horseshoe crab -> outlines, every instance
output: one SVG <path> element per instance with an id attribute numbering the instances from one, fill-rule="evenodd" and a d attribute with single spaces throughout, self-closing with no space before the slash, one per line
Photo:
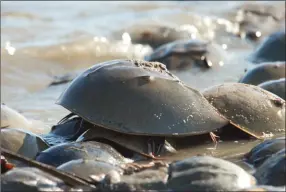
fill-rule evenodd
<path id="1" fill-rule="evenodd" d="M 285 61 L 285 49 L 286 45 L 285 38 L 285 31 L 281 31 L 273 33 L 266 38 L 255 51 L 250 57 L 250 61 L 257 64 L 258 63 L 276 61 Z"/>
<path id="2" fill-rule="evenodd" d="M 137 25 L 133 28 L 126 28 L 124 31 L 118 32 L 114 35 L 119 37 L 118 33 L 122 37 L 123 41 L 126 35 L 127 37 L 131 39 L 132 43 L 139 44 L 143 44 L 151 46 L 152 48 L 156 48 L 162 45 L 176 40 L 183 39 L 188 39 L 192 37 L 192 33 L 188 31 L 184 30 L 181 30 L 167 26 L 157 25 Z"/>
<path id="3" fill-rule="evenodd" d="M 134 135 L 133 134 L 131 138 L 130 135 L 124 134 L 99 127 L 93 125 L 85 122 L 85 126 L 90 127 L 87 131 L 82 134 L 76 141 L 78 142 L 89 141 L 96 141 L 106 143 L 110 145 L 119 152 L 126 157 L 132 158 L 134 160 L 138 158 L 141 159 L 142 157 L 153 158 L 153 156 L 159 156 L 162 154 L 171 153 L 175 153 L 176 151 L 171 144 L 167 142 L 164 138 L 155 136 L 151 137 L 138 135 Z M 138 156 L 138 154 L 141 155 L 142 156 Z"/>
<path id="4" fill-rule="evenodd" d="M 197 156 L 172 163 L 167 166 L 162 166 L 155 168 L 154 167 L 131 175 L 121 175 L 115 171 L 112 172 L 106 175 L 103 181 L 104 185 L 99 185 L 98 187 L 99 191 L 136 191 L 141 190 L 176 191 L 236 191 L 245 188 L 254 186 L 256 182 L 255 178 L 238 166 L 228 161 L 217 158 L 206 156 Z"/>
<path id="5" fill-rule="evenodd" d="M 89 141 L 85 142 L 74 142 L 61 144 L 53 146 L 39 153 L 38 154 L 35 159 L 40 162 L 57 167 L 69 161 L 79 159 L 91 159 L 105 161 L 112 164 L 117 164 L 122 163 L 131 162 L 131 160 L 125 158 L 110 146 L 105 144 L 93 141 Z"/>
<path id="6" fill-rule="evenodd" d="M 1 154 L 7 158 L 14 161 L 17 168 L 13 168 L 4 174 L 1 175 L 1 189 L 4 189 L 4 191 L 14 191 L 16 188 L 23 192 L 23 189 L 27 189 L 29 191 L 45 191 L 48 189 L 52 190 L 59 189 L 61 192 L 62 187 L 67 190 L 71 190 L 70 187 L 74 187 L 89 188 L 94 188 L 90 184 L 83 179 L 76 177 L 76 176 L 59 171 L 51 166 L 40 163 L 33 160 L 12 152 L 8 150 L 1 148 Z M 17 167 L 20 165 L 21 167 Z"/>
<path id="7" fill-rule="evenodd" d="M 166 65 L 167 69 L 172 70 L 181 69 L 185 69 L 193 65 L 193 64 L 197 65 L 202 68 L 205 69 L 212 67 L 219 67 L 224 65 L 225 56 L 224 50 L 218 45 L 213 43 L 195 39 L 193 40 L 180 40 L 174 41 L 170 43 L 165 44 L 154 50 L 154 52 L 144 58 L 147 61 L 157 61 L 162 63 Z"/>
<path id="8" fill-rule="evenodd" d="M 265 63 L 261 64 L 256 67 L 255 67 L 250 70 L 243 76 L 239 82 L 242 83 L 248 84 L 257 85 L 266 81 L 271 80 L 276 80 L 281 78 L 285 78 L 285 69 L 286 63 L 284 62 L 272 62 L 270 63 Z"/>
<path id="9" fill-rule="evenodd" d="M 286 79 L 284 78 L 280 78 L 282 79 L 274 80 L 267 81 L 258 85 L 260 87 L 280 97 L 284 99 L 284 101 L 286 97 L 285 94 L 285 83 Z"/>
<path id="10" fill-rule="evenodd" d="M 116 165 L 108 163 L 103 161 L 92 160 L 80 159 L 76 159 L 78 160 L 73 160 L 65 163 L 56 168 L 62 171 L 63 171 L 75 174 L 76 175 L 79 177 L 83 178 L 88 181 L 92 182 L 92 180 L 90 177 L 91 175 L 95 175 L 106 174 L 113 170 L 114 170 L 120 173 L 121 174 L 123 174 L 123 169 L 120 167 Z"/>
<path id="11" fill-rule="evenodd" d="M 258 184 L 263 185 L 283 186 L 285 186 L 286 184 L 285 176 L 286 172 L 286 159 L 285 148 L 279 151 L 275 154 L 268 158 L 262 165 L 258 167 L 254 175 L 257 180 Z"/>
<path id="12" fill-rule="evenodd" d="M 157 190 L 162 191 L 167 190 L 167 187 L 165 183 L 168 177 L 168 165 L 163 165 L 165 166 L 158 166 L 160 167 L 155 166 L 151 168 L 144 170 L 136 172 L 134 172 L 131 174 L 121 174 L 118 171 L 114 170 L 106 174 L 101 178 L 98 180 L 94 180 L 99 183 L 97 186 L 97 191 L 103 192 L 108 191 L 124 191 L 129 192 L 134 191 Z M 94 178 L 95 175 L 91 177 Z"/>
<path id="13" fill-rule="evenodd" d="M 239 166 L 235 164 L 225 160 L 209 156 L 195 156 L 190 158 L 169 164 L 169 176 L 167 184 L 168 188 L 175 190 L 203 191 L 236 191 L 240 190 L 244 188 L 250 187 L 256 184 L 255 178 L 249 174 Z"/>
<path id="14" fill-rule="evenodd" d="M 260 166 L 261 164 L 271 156 L 280 150 L 284 148 L 285 148 L 285 137 L 281 137 L 283 138 L 270 139 L 263 142 L 254 147 L 252 150 L 245 155 L 246 159 L 246 161 L 255 166 L 256 167 Z"/>
<path id="15" fill-rule="evenodd" d="M 19 129 L 9 129 L 5 128 L 7 129 L 1 129 L 1 147 L 30 158 L 34 158 L 38 152 L 42 151 L 48 148 L 49 146 L 45 141 L 38 136 L 28 131 Z"/>
<path id="16" fill-rule="evenodd" d="M 137 60 L 114 60 L 95 65 L 78 76 L 62 94 L 57 102 L 60 105 L 81 117 L 86 121 L 101 128 L 129 135 L 150 136 L 152 138 L 156 136 L 163 137 L 178 137 L 205 134 L 222 127 L 228 124 L 228 120 L 221 116 L 216 110 L 203 96 L 199 91 L 188 87 L 166 69 L 165 65 L 157 62 L 149 62 Z M 137 146 L 129 141 L 122 140 L 124 146 L 127 141 L 130 145 Z M 116 91 L 116 96 L 111 93 Z"/>
<path id="17" fill-rule="evenodd" d="M 62 187 L 65 186 L 66 190 L 68 188 L 67 187 L 63 181 L 40 170 L 36 168 L 24 167 L 22 168 L 15 168 L 8 172 L 2 176 L 1 177 L 1 189 L 5 191 L 45 191 L 49 190 L 54 191 L 64 191 Z"/>
<path id="18" fill-rule="evenodd" d="M 42 123 L 35 121 L 31 121 L 15 110 L 11 108 L 3 103 L 1 103 L 1 129 L 4 128 L 17 128 L 30 131 L 36 134 L 41 134 L 46 133 L 48 129 L 45 128 Z"/>
<path id="19" fill-rule="evenodd" d="M 274 136 L 271 134 L 280 134 L 285 132 L 285 101 L 279 97 L 265 90 L 256 86 L 239 83 L 225 83 L 207 89 L 203 91 L 203 94 L 208 101 L 215 107 L 217 108 L 220 113 L 230 120 L 230 123 L 234 125 L 241 130 L 246 133 L 258 139 L 262 139 L 269 136 Z"/>
<path id="20" fill-rule="evenodd" d="M 78 117 L 74 114 L 70 113 L 60 120 L 57 125 L 52 126 L 50 133 L 41 135 L 44 140 L 51 145 L 51 146 L 70 141 L 74 141 L 82 134 L 86 131 L 85 127 L 81 126 L 83 122 L 82 118 Z"/>

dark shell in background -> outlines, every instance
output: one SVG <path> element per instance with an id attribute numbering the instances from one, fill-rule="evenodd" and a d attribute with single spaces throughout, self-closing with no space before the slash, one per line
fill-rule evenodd
<path id="1" fill-rule="evenodd" d="M 275 61 L 285 61 L 285 49 L 286 45 L 285 38 L 285 31 L 280 31 L 271 34 L 258 46 L 254 52 L 250 57 L 250 61 L 254 63 L 270 62 Z"/>
<path id="2" fill-rule="evenodd" d="M 264 138 L 265 134 L 281 134 L 285 132 L 285 101 L 279 97 L 265 90 L 256 86 L 239 83 L 225 83 L 220 85 L 214 86 L 203 91 L 203 94 L 210 103 L 223 115 L 239 128 L 245 132 L 255 137 L 260 139 Z"/>
<path id="3" fill-rule="evenodd" d="M 29 131 L 20 129 L 4 128 L 5 129 L 1 129 L 1 147 L 29 158 L 34 158 L 37 154 L 39 152 L 44 150 L 48 148 L 49 146 L 44 140 L 37 135 Z"/>
<path id="4" fill-rule="evenodd" d="M 191 39 L 187 40 L 180 40 L 172 42 L 165 44 L 154 50 L 154 52 L 144 58 L 147 61 L 157 61 L 162 63 L 166 65 L 167 69 L 171 70 L 175 70 L 186 69 L 190 67 L 194 64 L 202 68 L 219 67 L 224 65 L 226 53 L 224 51 L 221 46 L 213 43 L 195 39 Z"/>
<path id="5" fill-rule="evenodd" d="M 246 161 L 253 165 L 256 167 L 260 166 L 262 163 L 274 154 L 282 149 L 286 148 L 285 147 L 285 137 L 281 137 L 283 138 L 269 139 L 261 143 L 256 146 L 249 152 L 245 155 L 246 159 Z"/>
<path id="6" fill-rule="evenodd" d="M 91 123 L 101 127 L 126 134 L 156 136 L 170 136 L 193 135 L 207 133 L 216 129 L 222 127 L 228 123 L 204 97 L 199 91 L 186 86 L 176 77 L 167 70 L 163 64 L 156 62 L 149 62 L 137 60 L 114 60 L 94 65 L 77 77 L 64 92 L 60 97 L 57 103 Z"/>
<path id="7" fill-rule="evenodd" d="M 181 30 L 167 26 L 159 25 L 154 25 L 150 24 L 152 25 L 137 25 L 125 29 L 120 32 L 116 32 L 114 35 L 117 39 L 121 39 L 123 34 L 127 32 L 130 37 L 133 44 L 139 44 L 148 45 L 155 49 L 156 48 L 162 45 L 176 40 L 183 39 L 187 39 L 191 38 L 192 35 L 193 34 L 185 30 Z"/>
<path id="8" fill-rule="evenodd" d="M 228 161 L 222 159 L 216 158 L 209 156 L 197 156 L 190 158 L 176 162 L 170 164 L 169 171 L 169 176 L 167 186 L 171 189 L 175 190 L 202 191 L 237 191 L 241 189 L 253 186 L 256 182 L 254 177 L 249 174 L 244 170 L 240 167 Z"/>
<path id="9" fill-rule="evenodd" d="M 63 190 L 68 188 L 67 187 L 64 182 L 64 181 L 40 170 L 36 168 L 29 167 L 26 167 L 22 168 L 15 168 L 9 171 L 5 174 L 1 176 L 1 189 L 4 191 L 27 191 L 31 192 L 38 191 L 65 191 Z"/>
<path id="10" fill-rule="evenodd" d="M 286 63 L 284 62 L 273 62 L 269 63 L 264 63 L 257 66 L 251 69 L 243 76 L 239 82 L 242 83 L 248 84 L 257 85 L 266 81 L 271 80 L 276 80 L 281 78 L 285 78 L 286 74 L 285 69 Z"/>
<path id="11" fill-rule="evenodd" d="M 73 117 L 76 115 L 72 114 L 69 114 L 60 121 L 59 122 L 57 125 L 52 126 L 50 133 L 42 135 L 41 136 L 44 140 L 52 146 L 55 145 L 69 141 L 75 141 L 82 133 L 86 131 L 86 130 L 82 125 L 81 127 L 82 122 L 82 118 L 78 117 Z"/>
<path id="12" fill-rule="evenodd" d="M 262 1 L 253 3 L 253 2 L 248 1 L 239 6 L 235 19 L 235 20 L 239 26 L 239 30 L 238 32 L 241 37 L 245 37 L 249 40 L 260 41 L 267 36 L 275 31 L 278 31 L 283 25 L 285 21 L 285 9 L 284 6 L 286 5 L 281 2 L 281 4 L 274 4 L 267 2 Z"/>
<path id="13" fill-rule="evenodd" d="M 114 170 L 115 170 L 120 173 L 123 173 L 123 171 L 120 167 L 106 162 L 94 160 L 89 160 L 80 159 L 76 160 L 73 160 L 63 164 L 56 168 L 59 170 L 67 172 L 76 174 L 77 176 L 85 179 L 86 180 L 91 182 L 92 181 L 90 177 L 88 176 L 93 175 L 106 174 L 111 171 Z"/>
<path id="14" fill-rule="evenodd" d="M 263 185 L 281 186 L 285 186 L 286 184 L 286 159 L 285 148 L 278 152 L 267 159 L 262 165 L 258 167 L 254 175 L 257 180 L 258 184 Z"/>
<path id="15" fill-rule="evenodd" d="M 57 167 L 69 161 L 79 159 L 90 159 L 104 161 L 109 163 L 114 164 L 124 163 L 126 159 L 120 154 L 118 152 L 108 145 L 101 143 L 93 141 L 90 141 L 86 142 L 75 142 L 63 144 L 58 144 L 60 145 L 53 146 L 46 150 L 41 152 L 37 155 L 36 160 L 42 163 L 43 163 Z"/>
<path id="16" fill-rule="evenodd" d="M 55 76 L 53 77 L 53 81 L 51 82 L 49 86 L 54 86 L 62 84 L 65 84 L 71 82 L 78 74 L 79 73 L 81 72 L 77 71 L 75 72 L 70 72 L 63 75 Z"/>
<path id="17" fill-rule="evenodd" d="M 260 87 L 280 97 L 284 99 L 284 101 L 286 96 L 285 89 L 285 83 L 286 79 L 284 78 L 280 78 L 282 79 L 274 80 L 267 81 L 258 85 Z"/>

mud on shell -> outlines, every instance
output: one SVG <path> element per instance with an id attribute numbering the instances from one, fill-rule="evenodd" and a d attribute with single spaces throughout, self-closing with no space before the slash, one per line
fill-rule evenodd
<path id="1" fill-rule="evenodd" d="M 57 103 L 91 123 L 104 128 L 127 134 L 138 135 L 161 136 L 186 136 L 207 133 L 222 127 L 229 122 L 218 113 L 216 109 L 196 90 L 186 86 L 175 76 L 166 69 L 165 65 L 157 62 L 149 62 L 137 60 L 114 60 L 95 65 L 78 76 L 63 93 L 60 97 Z"/>
<path id="2" fill-rule="evenodd" d="M 256 86 L 239 83 L 227 83 L 219 85 L 207 89 L 203 91 L 203 94 L 212 105 L 217 108 L 219 112 L 225 116 L 234 125 L 238 128 L 256 138 L 261 139 L 267 136 L 266 134 L 277 134 L 285 132 L 285 101 L 279 97 L 271 93 Z"/>

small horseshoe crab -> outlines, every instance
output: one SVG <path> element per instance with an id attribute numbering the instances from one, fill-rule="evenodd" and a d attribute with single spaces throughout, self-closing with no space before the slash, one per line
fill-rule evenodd
<path id="1" fill-rule="evenodd" d="M 257 167 L 259 166 L 266 160 L 274 154 L 284 148 L 285 148 L 285 137 L 282 137 L 274 139 L 269 139 L 259 144 L 252 149 L 251 150 L 251 151 L 246 154 L 245 155 L 246 161 L 251 164 L 255 166 L 253 167 Z"/>
<path id="2" fill-rule="evenodd" d="M 273 136 L 273 134 L 281 134 L 285 133 L 285 100 L 265 90 L 256 86 L 239 83 L 226 83 L 214 86 L 203 91 L 203 94 L 208 101 L 223 115 L 230 120 L 230 123 L 244 132 L 258 139 L 262 139 L 264 138 Z"/>
<path id="3" fill-rule="evenodd" d="M 285 186 L 286 184 L 285 176 L 286 172 L 286 157 L 285 148 L 274 154 L 266 160 L 263 164 L 259 166 L 254 174 L 254 175 L 257 180 L 258 184 L 263 185 L 281 186 Z"/>
<path id="4" fill-rule="evenodd" d="M 113 170 L 114 170 L 120 173 L 121 174 L 123 174 L 123 170 L 120 166 L 112 164 L 102 161 L 87 159 L 79 159 L 75 160 L 72 160 L 63 164 L 56 168 L 59 170 L 67 172 L 72 173 L 90 182 L 94 182 L 93 181 L 90 177 L 92 175 L 97 175 L 106 174 Z"/>
<path id="5" fill-rule="evenodd" d="M 47 134 L 44 134 L 40 136 L 51 146 L 53 146 L 62 143 L 68 142 L 72 142 L 78 139 L 79 136 L 84 133 L 87 129 L 86 129 L 82 126 L 83 122 L 82 118 L 77 117 L 74 113 L 70 113 L 63 118 L 55 125 L 51 127 L 51 131 Z"/>
<path id="6" fill-rule="evenodd" d="M 85 142 L 74 142 L 61 144 L 53 146 L 39 153 L 38 154 L 35 159 L 40 162 L 57 167 L 63 164 L 72 160 L 81 159 L 91 159 L 103 161 L 113 164 L 132 162 L 133 161 L 125 158 L 110 146 L 106 144 L 101 143 L 94 141 L 89 141 Z"/>
<path id="7" fill-rule="evenodd" d="M 14 128 L 26 130 L 36 134 L 43 134 L 48 132 L 48 130 L 47 128 L 42 122 L 34 120 L 30 120 L 28 119 L 17 111 L 11 108 L 7 105 L 3 103 L 1 103 L 1 129 L 6 128 Z"/>
<path id="8" fill-rule="evenodd" d="M 286 79 L 284 78 L 280 78 L 282 79 L 274 80 L 267 81 L 258 85 L 260 87 L 280 97 L 284 99 L 284 101 L 286 97 L 285 86 Z"/>
<path id="9" fill-rule="evenodd" d="M 186 69 L 194 65 L 196 65 L 203 69 L 214 68 L 223 66 L 225 62 L 225 53 L 222 47 L 214 43 L 204 41 L 195 39 L 189 40 L 179 40 L 165 44 L 161 46 L 154 50 L 154 52 L 144 58 L 147 61 L 155 61 L 160 62 L 166 65 L 167 69 L 172 70 L 179 70 Z"/>
<path id="10" fill-rule="evenodd" d="M 228 120 L 221 116 L 216 110 L 203 96 L 199 91 L 188 87 L 175 76 L 166 69 L 165 65 L 157 62 L 149 62 L 137 60 L 114 60 L 95 65 L 78 76 L 61 95 L 57 103 L 82 118 L 85 122 L 89 123 L 93 134 L 89 136 L 89 139 L 95 138 L 103 132 L 117 132 L 110 135 L 121 134 L 125 136 L 118 140 L 106 135 L 106 139 L 122 145 L 127 148 L 132 146 L 135 152 L 143 152 L 138 146 L 151 144 L 153 147 L 145 155 L 149 157 L 156 156 L 154 149 L 158 150 L 154 141 L 156 137 L 163 138 L 159 144 L 160 146 L 165 144 L 164 137 L 177 137 L 207 134 L 228 124 Z M 139 139 L 132 139 L 140 136 L 146 136 Z M 160 155 L 159 151 L 156 155 Z"/>
<path id="11" fill-rule="evenodd" d="M 196 156 L 179 161 L 174 162 L 169 165 L 169 175 L 167 184 L 168 188 L 175 190 L 182 191 L 188 190 L 189 191 L 240 191 L 241 189 L 250 187 L 256 185 L 256 179 L 239 166 L 229 161 L 209 156 Z"/>
<path id="12" fill-rule="evenodd" d="M 155 49 L 162 45 L 176 40 L 183 39 L 189 39 L 192 37 L 192 33 L 186 30 L 180 30 L 172 27 L 160 25 L 136 25 L 134 28 L 130 27 L 131 28 L 127 28 L 123 31 L 119 32 L 116 32 L 115 36 L 120 36 L 117 34 L 121 33 L 119 34 L 121 35 L 123 40 L 126 38 L 131 39 L 132 43 L 139 44 L 148 45 Z"/>
<path id="13" fill-rule="evenodd" d="M 276 80 L 281 78 L 285 78 L 286 74 L 285 69 L 286 63 L 284 62 L 270 62 L 268 63 L 264 63 L 257 66 L 248 71 L 247 72 L 240 80 L 239 82 L 242 83 L 248 84 L 257 85 L 266 81 L 271 80 Z"/>
<path id="14" fill-rule="evenodd" d="M 254 53 L 250 56 L 250 61 L 257 64 L 259 63 L 266 62 L 281 61 L 285 61 L 285 49 L 286 45 L 285 38 L 285 31 L 281 31 L 273 33 L 266 38 L 257 48 Z"/>
<path id="15" fill-rule="evenodd" d="M 1 129 L 1 137 L 0 135 L 1 141 L 1 147 L 30 158 L 34 158 L 38 152 L 42 151 L 48 148 L 49 146 L 42 138 L 28 131 L 19 129 L 5 128 L 6 129 Z"/>
<path id="16" fill-rule="evenodd" d="M 8 150 L 1 148 L 1 154 L 8 159 L 12 160 L 17 163 L 15 167 L 15 165 L 2 175 L 1 173 L 1 189 L 4 191 L 33 191 L 37 192 L 42 191 L 69 191 L 76 188 L 81 189 L 89 189 L 94 188 L 89 183 L 82 179 L 74 175 L 69 174 L 60 171 L 50 166 L 37 162 L 33 160 L 12 152 Z M 1 158 L 1 166 L 2 164 L 2 156 Z M 19 162 L 21 165 L 18 167 Z"/>

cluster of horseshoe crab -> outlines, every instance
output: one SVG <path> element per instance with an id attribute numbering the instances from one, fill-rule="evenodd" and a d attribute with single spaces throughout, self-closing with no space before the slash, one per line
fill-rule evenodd
<path id="1" fill-rule="evenodd" d="M 26 121 L 23 116 L 4 104 L 1 105 L 1 186 L 4 191 L 16 189 L 36 191 L 56 190 L 61 191 L 69 190 L 104 191 L 136 191 L 141 190 L 176 191 L 181 190 L 198 191 L 285 191 L 285 137 L 276 137 L 285 133 L 285 55 L 277 54 L 271 55 L 268 46 L 275 46 L 275 38 L 285 43 L 285 33 L 274 33 L 257 49 L 252 59 L 259 63 L 245 74 L 238 83 L 224 83 L 199 91 L 187 85 L 170 71 L 176 69 L 197 68 L 201 70 L 209 70 L 221 64 L 220 54 L 224 54 L 212 43 L 195 40 L 175 40 L 161 45 L 150 55 L 143 60 L 119 59 L 96 64 L 77 76 L 56 102 L 71 112 L 52 128 L 48 134 L 37 135 L 29 129 L 10 126 L 9 121 Z M 196 143 L 212 142 L 216 145 L 219 140 L 236 140 L 242 138 L 265 140 L 246 153 L 243 160 L 253 166 L 255 171 L 249 172 L 227 160 L 210 156 L 200 155 L 173 162 L 164 162 L 164 156 L 185 148 L 192 147 L 194 140 Z"/>

